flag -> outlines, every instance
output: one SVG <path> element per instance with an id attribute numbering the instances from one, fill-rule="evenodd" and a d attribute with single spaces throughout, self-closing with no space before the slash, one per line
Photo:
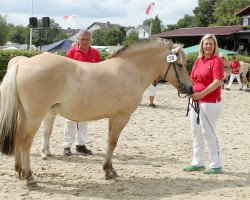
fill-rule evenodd
<path id="1" fill-rule="evenodd" d="M 64 16 L 63 19 L 66 20 L 70 19 L 74 17 L 76 17 L 76 15 L 73 15 L 69 16 Z"/>
<path id="2" fill-rule="evenodd" d="M 149 16 L 150 11 L 153 5 L 154 6 L 155 5 L 154 2 L 151 2 L 149 6 L 148 6 L 146 10 L 146 14 L 148 14 Z"/>

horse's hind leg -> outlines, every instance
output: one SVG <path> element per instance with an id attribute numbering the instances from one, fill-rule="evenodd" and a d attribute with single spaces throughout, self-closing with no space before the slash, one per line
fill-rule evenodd
<path id="1" fill-rule="evenodd" d="M 53 129 L 53 125 L 56 117 L 56 113 L 52 111 L 49 111 L 45 117 L 43 121 L 43 142 L 41 150 L 41 153 L 42 159 L 47 159 L 47 156 L 51 156 L 51 153 L 49 149 L 49 145 L 51 134 Z"/>
<path id="2" fill-rule="evenodd" d="M 32 120 L 27 120 L 27 118 L 23 118 L 25 119 L 20 120 L 19 126 L 20 124 L 19 132 L 20 130 L 19 134 L 21 134 L 20 139 L 21 158 L 22 166 L 22 178 L 25 178 L 27 181 L 27 185 L 32 188 L 37 186 L 35 179 L 33 178 L 30 166 L 30 150 L 34 136 L 40 125 L 42 121 L 42 118 L 38 119 L 33 118 Z"/>
<path id="3" fill-rule="evenodd" d="M 106 152 L 105 159 L 103 165 L 103 169 L 105 173 L 105 179 L 107 180 L 112 179 L 118 176 L 112 165 L 112 161 L 111 161 L 114 150 L 117 144 L 118 139 L 121 132 L 129 120 L 131 115 L 130 114 L 125 116 L 118 116 L 109 119 L 109 132 L 108 147 Z"/>
<path id="4" fill-rule="evenodd" d="M 22 174 L 22 170 L 21 155 L 21 150 L 19 146 L 19 145 L 15 147 L 15 170 L 18 174 L 18 178 L 21 179 L 22 177 L 21 172 Z"/>

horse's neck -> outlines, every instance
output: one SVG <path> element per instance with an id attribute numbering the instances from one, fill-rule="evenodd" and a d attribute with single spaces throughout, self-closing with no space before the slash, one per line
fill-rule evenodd
<path id="1" fill-rule="evenodd" d="M 226 67 L 231 68 L 231 62 L 228 60 L 226 58 L 224 63 Z"/>
<path id="2" fill-rule="evenodd" d="M 151 82 L 157 78 L 157 76 L 161 75 L 162 71 L 164 70 L 162 65 L 166 58 L 166 50 L 161 50 L 155 51 L 153 52 L 149 50 L 144 50 L 140 52 L 139 52 L 135 55 L 128 58 L 130 63 L 132 63 L 132 67 L 136 69 L 138 78 L 140 82 L 141 87 L 145 90 L 149 86 Z"/>

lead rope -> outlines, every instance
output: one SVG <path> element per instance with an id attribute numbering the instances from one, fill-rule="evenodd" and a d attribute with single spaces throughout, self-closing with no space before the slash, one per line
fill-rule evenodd
<path id="1" fill-rule="evenodd" d="M 189 95 L 188 102 L 187 111 L 186 115 L 187 117 L 189 113 L 192 108 L 195 109 L 193 110 L 197 113 L 197 117 L 196 121 L 198 125 L 200 122 L 200 117 L 199 119 L 200 111 L 200 106 L 198 101 L 196 101 L 192 100 L 192 103 L 190 103 L 191 97 L 191 95 Z"/>

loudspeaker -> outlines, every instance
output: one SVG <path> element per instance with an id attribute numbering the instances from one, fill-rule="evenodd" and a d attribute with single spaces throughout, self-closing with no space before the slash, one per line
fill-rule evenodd
<path id="1" fill-rule="evenodd" d="M 50 18 L 48 17 L 43 17 L 42 20 L 42 24 L 43 28 L 48 28 L 50 25 Z"/>
<path id="2" fill-rule="evenodd" d="M 29 26 L 32 28 L 36 28 L 38 24 L 37 22 L 37 18 L 35 17 L 30 17 L 29 20 Z"/>

